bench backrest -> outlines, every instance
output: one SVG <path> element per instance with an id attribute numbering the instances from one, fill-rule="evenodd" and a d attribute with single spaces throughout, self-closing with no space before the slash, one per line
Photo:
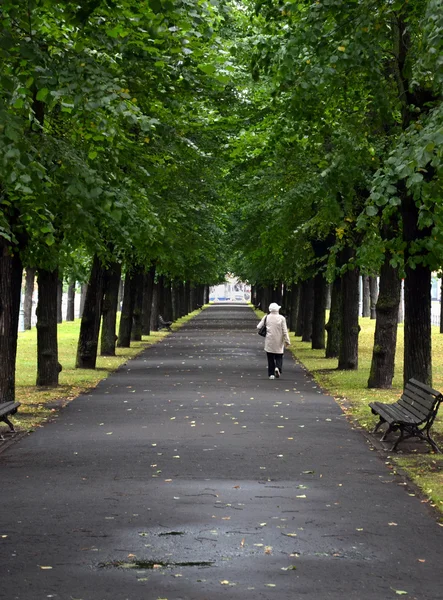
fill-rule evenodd
<path id="1" fill-rule="evenodd" d="M 398 404 L 407 410 L 422 422 L 429 421 L 433 421 L 438 411 L 439 405 L 443 398 L 441 393 L 422 383 L 412 378 L 407 383 Z"/>

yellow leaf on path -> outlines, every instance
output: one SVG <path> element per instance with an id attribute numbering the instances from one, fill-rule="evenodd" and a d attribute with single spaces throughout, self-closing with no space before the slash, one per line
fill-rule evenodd
<path id="1" fill-rule="evenodd" d="M 271 554 L 272 552 L 272 546 L 266 546 L 265 549 L 265 554 Z"/>
<path id="2" fill-rule="evenodd" d="M 228 585 L 231 583 L 227 580 L 223 580 L 219 582 L 221 583 L 219 584 L 224 585 Z"/>
<path id="3" fill-rule="evenodd" d="M 391 526 L 397 526 L 397 523 L 393 522 L 389 522 L 388 525 Z"/>
<path id="4" fill-rule="evenodd" d="M 243 547 L 244 547 L 245 543 L 245 539 L 244 537 L 241 541 L 240 546 Z"/>
<path id="5" fill-rule="evenodd" d="M 266 583 L 268 584 L 265 584 L 266 587 L 276 587 L 276 584 Z"/>
<path id="6" fill-rule="evenodd" d="M 43 570 L 50 570 L 54 568 L 51 566 L 40 566 L 40 569 Z"/>

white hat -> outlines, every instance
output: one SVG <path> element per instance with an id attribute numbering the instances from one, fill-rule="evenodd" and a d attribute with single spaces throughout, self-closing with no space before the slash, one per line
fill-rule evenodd
<path id="1" fill-rule="evenodd" d="M 274 302 L 269 305 L 269 311 L 272 312 L 278 312 L 280 310 L 281 306 L 280 306 L 276 303 Z"/>

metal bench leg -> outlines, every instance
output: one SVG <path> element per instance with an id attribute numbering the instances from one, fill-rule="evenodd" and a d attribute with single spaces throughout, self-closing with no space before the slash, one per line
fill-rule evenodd
<path id="1" fill-rule="evenodd" d="M 403 440 L 404 436 L 404 430 L 402 429 L 400 429 L 400 434 L 390 449 L 390 452 L 394 452 L 396 449 L 399 443 Z"/>
<path id="2" fill-rule="evenodd" d="M 441 454 L 442 452 L 434 440 L 431 438 L 429 430 L 426 430 L 426 438 L 429 443 L 433 449 L 436 453 Z"/>
<path id="3" fill-rule="evenodd" d="M 388 428 L 380 439 L 380 441 L 385 441 L 387 436 L 393 431 L 394 431 L 394 429 L 390 424 Z"/>
<path id="4" fill-rule="evenodd" d="M 12 423 L 8 418 L 7 416 L 3 416 L 1 420 L 2 420 L 6 423 L 7 423 L 9 427 L 12 432 L 16 432 L 15 431 L 14 427 Z"/>
<path id="5" fill-rule="evenodd" d="M 378 423 L 377 423 L 372 431 L 373 434 L 375 434 L 378 430 L 381 425 L 386 422 L 385 420 L 380 417 L 380 419 Z"/>

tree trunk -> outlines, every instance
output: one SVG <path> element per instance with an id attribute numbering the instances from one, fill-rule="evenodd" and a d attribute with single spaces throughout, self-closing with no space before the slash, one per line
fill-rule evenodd
<path id="1" fill-rule="evenodd" d="M 431 272 L 429 268 L 418 264 L 414 269 L 407 267 L 404 285 L 404 309 L 405 313 L 404 332 L 404 385 L 412 377 L 432 387 L 431 335 Z"/>
<path id="2" fill-rule="evenodd" d="M 57 323 L 62 323 L 63 321 L 62 313 L 63 291 L 63 280 L 59 278 L 58 282 L 57 283 L 57 291 L 56 289 L 57 295 Z"/>
<path id="3" fill-rule="evenodd" d="M 300 290 L 301 286 L 297 283 L 298 284 L 293 284 L 290 311 L 290 320 L 289 327 L 292 332 L 295 332 L 300 305 Z"/>
<path id="4" fill-rule="evenodd" d="M 131 333 L 131 340 L 136 341 L 142 341 L 142 329 L 143 307 L 144 276 L 144 271 L 140 266 L 134 271 L 135 287 L 135 292 L 133 316 L 133 321 Z"/>
<path id="5" fill-rule="evenodd" d="M 380 289 L 376 309 L 377 314 L 371 367 L 368 383 L 368 388 L 390 388 L 394 374 L 395 358 L 398 324 L 398 312 L 400 299 L 401 281 L 398 270 L 390 265 L 391 254 L 387 251 L 380 275 Z"/>
<path id="6" fill-rule="evenodd" d="M 89 283 L 88 282 L 81 323 L 76 362 L 76 368 L 95 369 L 97 356 L 100 325 L 104 287 L 104 270 L 98 257 L 94 256 Z"/>
<path id="7" fill-rule="evenodd" d="M 82 285 L 81 283 L 81 288 L 80 307 L 79 315 L 81 319 L 83 316 L 84 309 L 87 293 L 87 289 L 88 285 L 87 283 L 83 283 Z"/>
<path id="8" fill-rule="evenodd" d="M 326 310 L 330 310 L 331 308 L 331 301 L 332 285 L 329 283 L 327 283 L 326 294 Z"/>
<path id="9" fill-rule="evenodd" d="M 183 281 L 179 281 L 179 317 L 182 317 L 186 315 L 186 292 L 185 285 Z"/>
<path id="10" fill-rule="evenodd" d="M 304 281 L 299 284 L 299 297 L 297 314 L 297 318 L 295 326 L 295 336 L 303 336 L 303 328 L 304 308 L 306 297 L 306 286 Z"/>
<path id="11" fill-rule="evenodd" d="M 35 280 L 35 276 L 36 270 L 33 268 L 27 268 L 26 272 L 25 293 L 23 306 L 24 308 L 24 330 L 30 330 L 32 325 L 32 300 L 34 289 Z"/>
<path id="12" fill-rule="evenodd" d="M 67 303 L 66 320 L 71 322 L 75 320 L 75 289 L 76 281 L 71 280 L 68 287 L 67 296 Z"/>
<path id="13" fill-rule="evenodd" d="M 341 278 L 342 288 L 341 336 L 338 369 L 343 370 L 358 370 L 358 337 L 360 329 L 359 324 L 359 271 L 357 267 L 345 271 Z M 355 251 L 349 247 L 344 250 L 345 265 L 355 256 Z"/>
<path id="14" fill-rule="evenodd" d="M 329 316 L 329 320 L 325 328 L 327 332 L 327 340 L 325 356 L 327 358 L 338 358 L 340 350 L 341 328 L 341 278 L 337 277 L 334 281 L 331 287 L 331 304 Z"/>
<path id="15" fill-rule="evenodd" d="M 57 270 L 52 271 L 38 270 L 37 280 L 38 286 L 37 325 L 37 375 L 36 386 L 58 386 L 60 368 L 58 360 L 57 319 L 58 315 L 59 299 L 58 291 L 60 282 Z"/>
<path id="16" fill-rule="evenodd" d="M 362 317 L 366 318 L 370 316 L 370 300 L 371 302 L 370 289 L 369 276 L 363 276 L 362 279 Z"/>
<path id="17" fill-rule="evenodd" d="M 118 297 L 117 312 L 121 312 L 122 308 L 123 299 L 124 293 L 124 282 L 121 278 L 120 281 L 118 294 Z"/>
<path id="18" fill-rule="evenodd" d="M 403 224 L 403 238 L 406 243 L 405 258 L 404 303 L 404 385 L 412 377 L 432 387 L 431 336 L 431 272 L 428 266 L 421 264 L 413 264 L 414 268 L 409 264 L 411 245 L 418 240 L 427 238 L 431 232 L 430 228 L 418 229 L 418 209 L 413 198 L 405 189 L 404 183 L 401 208 Z M 416 258 L 415 254 L 412 259 Z"/>
<path id="19" fill-rule="evenodd" d="M 179 285 L 177 282 L 173 282 L 172 285 L 172 306 L 173 316 L 172 320 L 175 321 L 179 318 L 180 301 L 179 294 Z"/>
<path id="20" fill-rule="evenodd" d="M 120 322 L 117 344 L 117 347 L 130 347 L 131 336 L 133 321 L 133 315 L 135 302 L 137 279 L 134 272 L 128 269 L 125 279 L 123 301 Z"/>
<path id="21" fill-rule="evenodd" d="M 312 327 L 312 349 L 325 349 L 325 331 L 326 309 L 326 301 L 327 285 L 323 273 L 319 272 L 314 279 L 314 301 Z"/>
<path id="22" fill-rule="evenodd" d="M 17 343 L 18 328 L 23 267 L 18 252 L 11 253 L 5 239 L 0 237 L 0 365 L 0 403 L 15 401 L 15 378 Z"/>
<path id="23" fill-rule="evenodd" d="M 173 319 L 172 294 L 171 285 L 171 280 L 166 277 L 163 280 L 163 311 L 161 314 L 165 321 L 172 321 Z"/>
<path id="24" fill-rule="evenodd" d="M 311 342 L 312 338 L 313 323 L 314 305 L 314 280 L 315 279 L 311 278 L 303 282 L 303 285 L 305 289 L 304 298 L 304 302 L 302 308 L 303 313 L 302 336 L 302 342 Z"/>
<path id="25" fill-rule="evenodd" d="M 151 316 L 150 327 L 152 331 L 159 331 L 158 322 L 159 315 L 158 294 L 158 282 L 155 282 L 153 286 Z"/>
<path id="26" fill-rule="evenodd" d="M 115 356 L 116 334 L 116 326 L 118 299 L 121 276 L 121 264 L 117 262 L 112 262 L 107 268 L 104 273 L 104 293 L 102 309 L 103 316 L 102 321 L 100 352 L 101 356 Z"/>
<path id="27" fill-rule="evenodd" d="M 154 264 L 145 275 L 144 278 L 143 306 L 143 314 L 142 335 L 149 336 L 151 332 L 151 323 L 152 303 L 153 291 L 155 275 L 156 268 Z"/>
<path id="28" fill-rule="evenodd" d="M 189 314 L 191 312 L 190 307 L 190 293 L 191 295 L 190 288 L 190 282 L 186 280 L 184 288 L 184 296 L 185 302 L 184 307 L 185 311 L 185 315 Z"/>
<path id="29" fill-rule="evenodd" d="M 370 297 L 370 316 L 371 320 L 376 319 L 376 306 L 378 298 L 378 286 L 377 277 L 369 277 Z"/>

